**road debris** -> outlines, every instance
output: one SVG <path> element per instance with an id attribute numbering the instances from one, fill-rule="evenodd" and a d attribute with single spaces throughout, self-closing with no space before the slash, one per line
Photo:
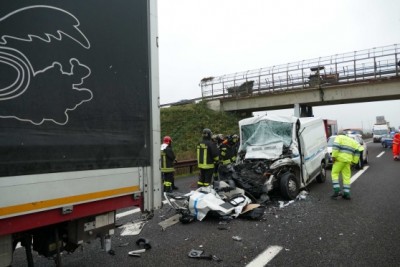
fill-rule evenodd
<path id="1" fill-rule="evenodd" d="M 175 215 L 159 223 L 159 224 L 162 228 L 163 231 L 167 228 L 179 222 L 179 219 L 181 215 L 179 214 L 175 214 Z"/>
<path id="2" fill-rule="evenodd" d="M 221 259 L 214 255 L 208 254 L 204 254 L 204 251 L 202 250 L 197 250 L 193 249 L 188 253 L 188 257 L 192 258 L 203 259 L 210 260 L 214 260 L 219 262 L 222 261 Z"/>
<path id="3" fill-rule="evenodd" d="M 128 252 L 128 254 L 129 256 L 140 257 L 142 253 L 146 252 L 146 249 L 138 249 L 140 250 L 136 250 Z"/>
<path id="4" fill-rule="evenodd" d="M 146 223 L 147 222 L 143 220 L 139 220 L 139 221 L 128 223 L 124 225 L 121 226 L 122 230 L 120 235 L 122 236 L 133 235 L 139 235 L 143 228 Z"/>
<path id="5" fill-rule="evenodd" d="M 242 241 L 242 238 L 239 236 L 232 236 L 232 239 L 236 241 Z"/>

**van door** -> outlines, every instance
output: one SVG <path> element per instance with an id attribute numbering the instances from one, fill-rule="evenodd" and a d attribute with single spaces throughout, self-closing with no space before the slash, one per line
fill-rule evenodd
<path id="1" fill-rule="evenodd" d="M 302 154 L 303 167 L 302 169 L 304 182 L 307 184 L 319 174 L 320 170 L 321 163 L 325 156 L 327 145 L 325 133 L 322 119 L 316 118 L 311 120 L 307 118 L 309 120 L 303 121 L 299 120 L 301 122 L 299 134 L 299 138 Z"/>

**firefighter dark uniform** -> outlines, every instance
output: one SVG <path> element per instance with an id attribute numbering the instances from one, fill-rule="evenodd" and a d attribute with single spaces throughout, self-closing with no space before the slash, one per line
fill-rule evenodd
<path id="1" fill-rule="evenodd" d="M 232 153 L 231 151 L 232 156 L 231 161 L 235 163 L 237 159 L 238 151 L 240 143 L 239 140 L 239 136 L 235 134 L 233 134 L 231 140 L 231 144 Z"/>
<path id="2" fill-rule="evenodd" d="M 171 137 L 167 136 L 165 136 L 163 140 L 163 144 L 161 146 L 161 169 L 164 187 L 164 191 L 167 192 L 171 192 L 174 188 L 174 174 L 175 170 L 173 165 L 175 161 L 176 158 L 174 153 L 172 149 L 172 141 Z"/>
<path id="3" fill-rule="evenodd" d="M 200 171 L 200 176 L 198 182 L 198 187 L 205 187 L 211 184 L 215 166 L 219 159 L 219 152 L 216 143 L 212 142 L 211 138 L 212 134 L 211 130 L 207 128 L 203 130 L 202 136 L 202 140 L 197 146 L 196 153 L 197 151 L 197 157 L 198 167 Z"/>
<path id="4" fill-rule="evenodd" d="M 229 172 L 228 165 L 234 162 L 233 157 L 233 149 L 230 145 L 229 140 L 229 136 L 228 139 L 223 140 L 219 146 L 220 158 L 220 164 L 218 172 L 219 174 L 219 178 L 222 180 L 226 180 L 228 177 Z"/>
<path id="5" fill-rule="evenodd" d="M 357 164 L 359 160 L 360 156 L 364 149 L 363 146 L 353 139 L 347 136 L 343 135 L 338 135 L 335 139 L 332 148 L 332 154 L 333 164 L 331 174 L 334 193 L 331 197 L 335 199 L 342 194 L 340 190 L 339 175 L 341 172 L 343 181 L 343 198 L 349 200 L 350 200 L 351 168 L 351 164 Z"/>

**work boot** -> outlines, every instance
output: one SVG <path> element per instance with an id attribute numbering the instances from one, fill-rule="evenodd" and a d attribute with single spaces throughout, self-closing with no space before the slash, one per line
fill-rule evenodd
<path id="1" fill-rule="evenodd" d="M 331 197 L 331 198 L 336 200 L 339 196 L 342 196 L 342 193 L 340 192 L 334 192 L 334 193 Z"/>
<path id="2" fill-rule="evenodd" d="M 345 194 L 341 197 L 346 200 L 351 200 L 351 199 L 350 195 L 346 194 Z"/>

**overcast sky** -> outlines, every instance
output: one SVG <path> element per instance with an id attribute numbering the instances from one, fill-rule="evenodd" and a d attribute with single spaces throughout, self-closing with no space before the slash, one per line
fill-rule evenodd
<path id="1" fill-rule="evenodd" d="M 160 83 L 160 100 L 162 104 L 201 97 L 200 80 L 205 77 L 216 76 L 310 59 L 395 44 L 400 44 L 400 0 L 337 0 L 333 1 L 289 0 L 272 1 L 268 0 L 158 0 Z M 354 127 L 370 129 L 377 116 L 385 116 L 392 126 L 400 127 L 400 100 L 319 107 L 314 108 L 314 115 L 329 119 L 336 119 L 340 128 Z M 287 114 L 293 114 L 292 110 L 278 111 Z"/>

